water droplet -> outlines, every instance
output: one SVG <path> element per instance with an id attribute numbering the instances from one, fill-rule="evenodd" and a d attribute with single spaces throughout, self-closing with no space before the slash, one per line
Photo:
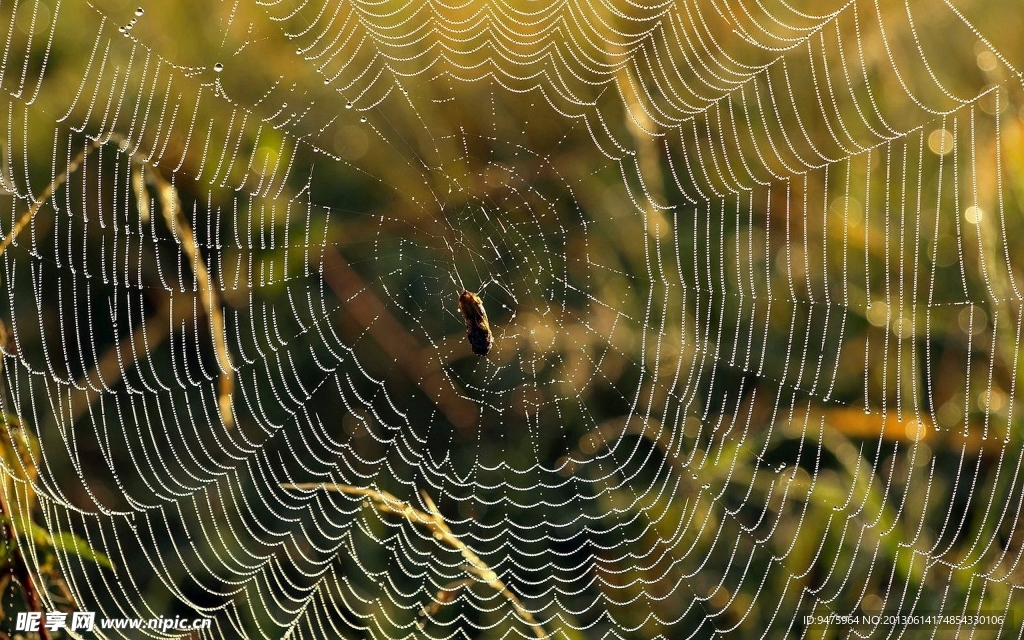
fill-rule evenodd
<path id="1" fill-rule="evenodd" d="M 142 7 L 138 7 L 135 11 L 135 15 L 140 17 L 145 14 L 144 13 L 144 9 Z"/>
<path id="2" fill-rule="evenodd" d="M 214 71 L 219 73 L 219 72 L 223 71 L 223 64 L 218 62 L 219 63 L 215 63 L 214 67 Z"/>
<path id="3" fill-rule="evenodd" d="M 367 118 L 364 116 L 360 118 L 360 122 L 364 123 L 367 122 Z"/>
<path id="4" fill-rule="evenodd" d="M 347 109 L 351 109 L 353 106 L 352 102 L 348 102 L 345 104 L 345 108 Z"/>
<path id="5" fill-rule="evenodd" d="M 119 27 L 119 32 L 123 34 L 127 31 L 125 27 L 124 26 L 120 26 L 122 27 Z"/>

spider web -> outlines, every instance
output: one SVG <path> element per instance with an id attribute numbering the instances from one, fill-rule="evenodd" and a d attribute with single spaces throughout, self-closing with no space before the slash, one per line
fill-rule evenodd
<path id="1" fill-rule="evenodd" d="M 1021 430 L 1016 386 L 1021 329 L 1022 110 L 1019 8 L 1006 3 L 704 3 L 346 2 L 94 3 L 21 1 L 3 8 L 2 207 L 4 486 L 6 536 L 16 537 L 44 611 L 96 611 L 99 618 L 205 618 L 205 630 L 96 631 L 97 637 L 311 638 L 476 637 L 634 638 L 928 636 L 966 629 L 987 638 L 1021 633 Z M 495 342 L 486 357 L 473 354 L 456 303 L 462 290 L 480 293 Z M 26 581 L 8 560 L 3 604 L 10 623 Z"/>

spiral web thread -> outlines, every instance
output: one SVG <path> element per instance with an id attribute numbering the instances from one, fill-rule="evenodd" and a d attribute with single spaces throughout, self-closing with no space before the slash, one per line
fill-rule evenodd
<path id="1" fill-rule="evenodd" d="M 147 637 L 290 638 L 507 637 L 931 637 L 958 626 L 933 614 L 1010 616 L 989 626 L 964 625 L 983 637 L 1020 637 L 1022 441 L 1016 383 L 1021 345 L 1022 100 L 1019 7 L 1006 3 L 561 2 L 211 2 L 144 5 L 47 0 L 0 7 L 6 43 L 0 67 L 2 184 L 4 490 L 5 534 L 21 546 L 4 585 L 4 608 L 97 612 L 99 618 L 209 618 L 205 630 L 134 631 Z M 456 302 L 463 289 L 480 293 L 495 341 L 487 356 L 473 355 Z M 887 614 L 852 626 L 808 619 L 808 615 Z"/>

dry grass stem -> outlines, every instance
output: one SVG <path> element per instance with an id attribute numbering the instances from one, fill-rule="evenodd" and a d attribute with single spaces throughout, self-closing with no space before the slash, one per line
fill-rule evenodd
<path id="1" fill-rule="evenodd" d="M 188 220 L 185 216 L 176 190 L 172 184 L 156 171 L 145 172 L 148 181 L 156 190 L 161 204 L 160 208 L 168 227 L 172 229 L 187 257 L 196 280 L 198 294 L 209 319 L 214 348 L 220 372 L 218 380 L 218 400 L 221 417 L 226 427 L 231 429 L 235 424 L 232 403 L 232 397 L 234 389 L 234 369 L 227 343 L 222 308 L 211 278 L 198 248 Z"/>
<path id="2" fill-rule="evenodd" d="M 427 529 L 434 538 L 460 553 L 466 562 L 463 568 L 477 580 L 491 587 L 509 601 L 518 615 L 531 627 L 536 637 L 541 639 L 549 637 L 543 627 L 499 578 L 468 546 L 455 536 L 444 520 L 432 499 L 424 490 L 420 493 L 429 512 L 422 511 L 384 491 L 333 483 L 287 483 L 280 486 L 287 489 L 310 490 L 322 489 L 367 498 L 378 512 L 400 516 L 410 523 Z M 437 597 L 438 603 L 425 607 L 424 612 L 436 610 L 438 605 L 455 598 L 450 594 L 463 586 L 459 581 L 443 587 Z"/>
<path id="3" fill-rule="evenodd" d="M 227 342 L 223 314 L 219 299 L 188 220 L 185 216 L 175 187 L 157 171 L 145 171 L 147 156 L 141 149 L 129 150 L 130 142 L 121 135 L 114 133 L 104 138 L 92 141 L 71 160 L 64 172 L 55 177 L 40 196 L 19 219 L 12 229 L 0 243 L 0 256 L 14 242 L 19 234 L 31 221 L 43 205 L 73 172 L 78 170 L 87 156 L 102 145 L 111 142 L 118 144 L 123 152 L 128 153 L 132 163 L 131 182 L 136 197 L 140 218 L 145 223 L 150 222 L 150 206 L 144 183 L 150 184 L 157 193 L 166 225 L 171 229 L 189 260 L 190 267 L 196 279 L 198 295 L 209 320 L 214 349 L 220 371 L 218 379 L 218 405 L 223 422 L 229 429 L 235 425 L 235 419 L 231 401 L 234 389 L 234 370 Z M 135 362 L 139 355 L 169 335 L 172 326 L 158 326 L 156 330 L 149 328 L 135 330 L 130 338 L 115 346 L 102 357 L 89 375 L 102 374 L 98 380 L 116 380 L 122 375 L 122 366 L 118 358 L 129 346 L 134 356 L 130 361 Z M 99 394 L 92 384 L 85 384 L 87 403 L 75 412 L 76 421 Z M 154 320 L 158 321 L 167 316 L 158 314 Z"/>
<path id="4" fill-rule="evenodd" d="M 18 220 L 12 229 L 0 243 L 0 256 L 12 244 L 20 233 L 31 221 L 40 209 L 52 195 L 67 179 L 69 175 L 75 172 L 90 153 L 100 146 L 100 143 L 94 142 L 87 146 L 74 157 L 63 172 L 54 178 L 44 190 L 41 195 Z"/>

